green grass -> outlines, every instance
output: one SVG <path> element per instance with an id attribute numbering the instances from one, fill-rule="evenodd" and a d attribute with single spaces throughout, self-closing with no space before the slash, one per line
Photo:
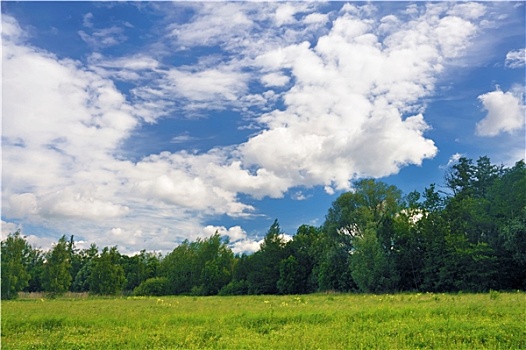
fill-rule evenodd
<path id="1" fill-rule="evenodd" d="M 451 349 L 526 349 L 526 293 L 491 293 L 483 294 L 412 294 L 380 295 L 322 294 L 299 296 L 277 296 L 118 298 L 65 297 L 53 300 L 36 298 L 2 302 L 2 349 L 208 349 Z"/>

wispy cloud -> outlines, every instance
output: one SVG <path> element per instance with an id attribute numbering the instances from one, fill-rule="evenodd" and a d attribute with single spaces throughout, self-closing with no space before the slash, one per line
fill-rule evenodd
<path id="1" fill-rule="evenodd" d="M 507 53 L 505 62 L 505 66 L 508 68 L 514 69 L 524 67 L 526 64 L 526 49 L 522 48 L 522 49 L 511 51 Z"/>

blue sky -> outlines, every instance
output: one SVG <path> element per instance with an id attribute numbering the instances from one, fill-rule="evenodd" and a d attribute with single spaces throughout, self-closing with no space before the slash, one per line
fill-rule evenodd
<path id="1" fill-rule="evenodd" d="M 300 224 L 322 225 L 328 208 L 341 192 L 352 190 L 352 181 L 370 176 L 399 187 L 405 193 L 443 182 L 444 172 L 460 156 L 489 156 L 493 162 L 511 165 L 525 156 L 525 8 L 523 2 L 347 2 L 2 2 L 2 235 L 21 228 L 32 244 L 46 249 L 63 234 L 74 234 L 81 249 L 93 242 L 100 247 L 117 245 L 122 253 L 133 253 L 143 249 L 168 252 L 184 239 L 192 240 L 218 232 L 229 236 L 234 252 L 254 251 L 276 217 L 286 234 L 293 235 Z"/>

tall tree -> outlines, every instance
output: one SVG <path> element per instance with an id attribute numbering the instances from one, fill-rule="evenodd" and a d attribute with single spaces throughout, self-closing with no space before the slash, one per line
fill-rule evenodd
<path id="1" fill-rule="evenodd" d="M 280 266 L 280 277 L 277 283 L 278 289 L 281 294 L 301 294 L 314 292 L 318 290 L 318 273 L 320 260 L 319 258 L 322 252 L 323 246 L 323 235 L 320 228 L 307 225 L 301 225 L 292 239 L 286 243 L 285 250 L 290 254 L 289 257 L 281 261 Z"/>
<path id="2" fill-rule="evenodd" d="M 30 278 L 27 268 L 31 248 L 18 229 L 15 233 L 9 234 L 5 240 L 1 242 L 1 295 L 2 299 L 13 299 L 17 298 L 19 292 L 28 286 Z"/>
<path id="3" fill-rule="evenodd" d="M 118 251 L 116 246 L 110 247 L 112 248 L 104 247 L 99 257 L 93 258 L 93 264 L 90 275 L 88 279 L 91 293 L 102 295 L 114 295 L 122 291 L 126 282 L 124 271 L 120 263 L 120 254 Z"/>
<path id="4" fill-rule="evenodd" d="M 196 244 L 191 243 L 186 239 L 163 259 L 160 266 L 162 276 L 168 278 L 168 289 L 169 293 L 176 294 L 189 293 L 196 284 L 198 271 L 196 265 Z"/>
<path id="5" fill-rule="evenodd" d="M 248 276 L 249 294 L 278 294 L 278 288 L 277 283 L 280 277 L 280 266 L 281 260 L 285 259 L 288 255 L 285 249 L 285 242 L 283 238 L 283 233 L 280 227 L 277 218 L 269 229 L 261 245 L 260 251 L 255 252 L 251 260 L 252 268 Z"/>
<path id="6" fill-rule="evenodd" d="M 338 269 L 346 265 L 352 277 L 360 277 L 372 259 L 377 269 L 376 273 L 387 278 L 381 285 L 394 285 L 397 278 L 395 271 L 391 268 L 393 263 L 393 245 L 395 241 L 393 223 L 393 218 L 401 209 L 402 196 L 400 191 L 395 187 L 373 179 L 364 179 L 353 183 L 354 190 L 343 194 L 338 197 L 329 210 L 323 227 L 329 240 L 334 244 L 329 244 L 326 257 L 332 259 L 337 258 L 336 265 L 332 262 L 327 260 L 321 263 L 320 270 L 320 279 L 321 285 L 343 285 L 337 282 L 344 276 L 341 272 L 331 273 L 331 265 Z M 327 275 L 339 279 L 335 281 L 327 281 Z M 364 288 L 371 289 L 366 283 L 361 283 Z M 384 283 L 387 279 L 392 282 Z"/>
<path id="7" fill-rule="evenodd" d="M 80 262 L 80 267 L 77 272 L 73 279 L 72 286 L 72 290 L 75 292 L 87 292 L 90 290 L 89 283 L 89 278 L 91 274 L 93 266 L 93 261 L 98 255 L 98 248 L 93 242 L 89 248 L 81 250 L 78 255 Z"/>
<path id="8" fill-rule="evenodd" d="M 45 260 L 45 253 L 40 249 L 32 248 L 28 254 L 27 265 L 27 270 L 30 276 L 30 279 L 26 288 L 24 288 L 24 291 L 31 292 L 42 292 L 43 290 L 42 279 Z"/>
<path id="9" fill-rule="evenodd" d="M 63 235 L 47 255 L 43 270 L 43 288 L 50 296 L 55 297 L 63 294 L 68 290 L 72 280 L 70 272 L 71 268 L 70 253 L 68 250 L 68 242 L 65 235 Z"/>

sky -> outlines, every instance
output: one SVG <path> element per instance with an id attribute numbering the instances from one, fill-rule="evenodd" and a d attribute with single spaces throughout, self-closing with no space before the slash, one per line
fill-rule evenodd
<path id="1" fill-rule="evenodd" d="M 301 224 L 321 226 L 332 202 L 358 179 L 371 177 L 398 187 L 404 193 L 422 191 L 432 183 L 443 186 L 445 173 L 459 157 L 489 156 L 493 163 L 511 166 L 525 155 L 525 2 L 56 2 L 2 2 L 2 237 L 20 228 L 32 245 L 46 250 L 63 235 L 74 235 L 78 248 L 87 248 L 92 242 L 101 247 L 118 245 L 119 252 L 130 255 L 143 249 L 167 253 L 183 241 L 207 237 L 217 232 L 228 238 L 234 253 L 254 252 L 275 218 L 286 235 L 292 236 Z"/>

